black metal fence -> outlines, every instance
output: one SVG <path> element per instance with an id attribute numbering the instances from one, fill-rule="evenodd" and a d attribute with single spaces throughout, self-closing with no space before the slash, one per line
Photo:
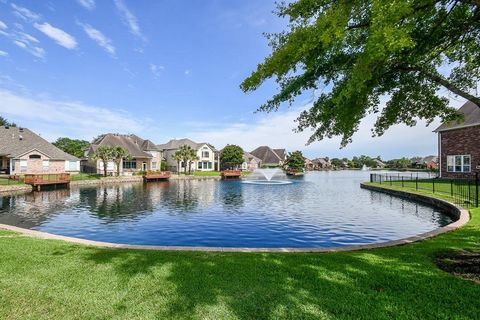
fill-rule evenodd
<path id="1" fill-rule="evenodd" d="M 474 206 L 479 207 L 480 194 L 479 187 L 480 181 L 478 174 L 476 176 L 469 179 L 450 179 L 440 178 L 435 175 L 430 174 L 426 175 L 419 175 L 414 173 L 410 174 L 401 173 L 395 174 L 389 173 L 385 174 L 373 173 L 370 176 L 370 181 L 382 184 L 399 187 L 431 192 L 436 194 L 448 196 L 454 199 L 456 204 L 468 207 Z"/>

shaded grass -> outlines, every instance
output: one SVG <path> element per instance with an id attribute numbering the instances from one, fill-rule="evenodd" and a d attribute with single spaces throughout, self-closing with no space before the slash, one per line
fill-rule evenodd
<path id="1" fill-rule="evenodd" d="M 71 181 L 92 180 L 98 180 L 102 178 L 102 175 L 100 174 L 81 173 L 80 173 L 76 174 L 74 174 L 70 176 Z"/>
<path id="2" fill-rule="evenodd" d="M 433 261 L 439 252 L 457 249 L 480 250 L 480 209 L 474 209 L 468 225 L 459 230 L 425 241 L 403 246 L 355 252 L 317 254 L 170 252 L 104 249 L 75 245 L 57 241 L 16 236 L 0 238 L 0 318 L 66 319 L 342 319 L 477 319 L 480 306 L 480 285 L 456 277 L 437 268 Z M 0 231 L 0 235 L 13 233 Z"/>

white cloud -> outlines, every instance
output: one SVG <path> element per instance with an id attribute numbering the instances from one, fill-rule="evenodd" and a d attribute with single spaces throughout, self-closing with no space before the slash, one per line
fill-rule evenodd
<path id="1" fill-rule="evenodd" d="M 381 137 L 372 138 L 371 129 L 376 119 L 374 115 L 367 116 L 361 124 L 358 131 L 353 137 L 353 142 L 344 149 L 340 149 L 340 138 L 334 138 L 312 143 L 309 147 L 305 145 L 312 132 L 293 133 L 295 126 L 294 122 L 302 108 L 287 111 L 268 114 L 260 114 L 254 122 L 237 122 L 226 126 L 220 124 L 216 126 L 202 129 L 198 128 L 191 131 L 188 135 L 199 141 L 207 141 L 220 148 L 227 144 L 237 144 L 250 151 L 261 145 L 268 145 L 275 148 L 286 148 L 290 151 L 301 150 L 309 157 L 325 156 L 336 157 L 349 157 L 364 154 L 372 156 L 380 155 L 387 158 L 407 156 L 437 154 L 437 136 L 432 132 L 440 122 L 435 120 L 428 128 L 424 121 L 419 121 L 416 127 L 408 127 L 404 125 L 396 125 L 391 128 Z"/>
<path id="2" fill-rule="evenodd" d="M 0 57 L 3 57 L 8 56 L 8 53 L 4 51 L 0 50 Z"/>
<path id="3" fill-rule="evenodd" d="M 89 10 L 94 10 L 96 5 L 94 0 L 77 0 L 78 3 L 85 8 Z"/>
<path id="4" fill-rule="evenodd" d="M 116 51 L 115 47 L 113 45 L 111 40 L 107 37 L 100 31 L 99 30 L 94 28 L 88 24 L 78 23 L 82 27 L 86 34 L 100 46 L 113 56 L 115 55 Z"/>
<path id="5" fill-rule="evenodd" d="M 32 36 L 32 35 L 22 32 L 17 32 L 18 35 L 22 40 L 30 42 L 39 43 L 39 40 Z"/>
<path id="6" fill-rule="evenodd" d="M 52 39 L 58 44 L 68 49 L 75 49 L 78 45 L 75 38 L 61 29 L 54 27 L 47 22 L 41 24 L 35 23 L 34 27 Z"/>
<path id="7" fill-rule="evenodd" d="M 150 69 L 152 73 L 153 73 L 155 77 L 159 77 L 162 71 L 165 69 L 164 66 L 160 65 L 156 65 L 151 63 L 150 65 Z"/>
<path id="8" fill-rule="evenodd" d="M 16 40 L 14 40 L 14 43 L 18 46 L 22 48 L 27 48 L 27 45 L 23 42 Z"/>
<path id="9" fill-rule="evenodd" d="M 3 29 L 4 30 L 8 28 L 6 24 L 0 20 L 0 29 Z"/>
<path id="10" fill-rule="evenodd" d="M 117 132 L 120 130 L 125 133 L 133 133 L 141 131 L 143 127 L 143 120 L 134 118 L 131 114 L 118 110 L 114 110 L 85 104 L 81 102 L 61 101 L 21 95 L 12 91 L 4 89 L 0 89 L 0 104 L 2 107 L 2 114 L 6 115 L 17 122 L 38 132 L 48 139 L 53 140 L 61 136 L 69 136 L 79 138 L 89 139 L 102 133 L 109 132 Z"/>
<path id="11" fill-rule="evenodd" d="M 26 8 L 15 5 L 17 4 L 11 3 L 11 7 L 14 9 L 13 13 L 18 17 L 26 21 L 36 21 L 40 19 L 41 17 L 41 15 L 35 13 Z"/>
<path id="12" fill-rule="evenodd" d="M 30 53 L 36 57 L 44 60 L 45 56 L 45 50 L 38 46 L 39 40 L 29 34 L 19 31 L 7 32 L 0 30 L 0 33 L 10 39 L 14 44 Z"/>
<path id="13" fill-rule="evenodd" d="M 114 2 L 119 13 L 123 21 L 127 26 L 132 34 L 134 35 L 143 41 L 147 41 L 145 37 L 142 33 L 139 26 L 138 21 L 135 15 L 129 10 L 124 1 L 125 0 L 114 0 Z"/>
<path id="14" fill-rule="evenodd" d="M 191 70 L 190 69 L 186 69 L 184 72 L 185 75 L 187 76 L 191 74 Z"/>

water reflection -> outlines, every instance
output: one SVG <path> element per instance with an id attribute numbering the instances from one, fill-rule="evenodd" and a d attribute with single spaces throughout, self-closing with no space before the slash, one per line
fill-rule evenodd
<path id="1" fill-rule="evenodd" d="M 139 244 L 205 246 L 282 247 L 336 246 L 379 242 L 406 237 L 428 231 L 450 222 L 449 218 L 432 208 L 384 194 L 360 189 L 358 184 L 369 177 L 364 173 L 340 172 L 320 172 L 306 175 L 301 179 L 294 179 L 292 184 L 277 186 L 251 185 L 233 181 L 222 182 L 211 180 L 181 180 L 145 184 L 135 183 L 66 189 L 10 196 L 0 196 L 0 222 L 65 235 L 104 241 Z"/>

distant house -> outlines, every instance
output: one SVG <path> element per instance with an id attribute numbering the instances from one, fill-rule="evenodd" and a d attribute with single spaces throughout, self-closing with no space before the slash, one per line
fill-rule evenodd
<path id="1" fill-rule="evenodd" d="M 104 134 L 95 139 L 86 151 L 85 155 L 89 160 L 90 165 L 93 161 L 93 170 L 98 173 L 103 173 L 104 168 L 102 159 L 95 161 L 91 159 L 96 150 L 102 145 L 109 146 L 119 146 L 124 148 L 131 154 L 131 159 L 123 159 L 120 168 L 120 175 L 126 175 L 134 173 L 132 172 L 151 170 L 159 170 L 161 165 L 162 157 L 161 151 L 154 143 L 149 140 L 143 139 L 133 134 L 128 134 L 128 135 L 108 133 L 109 134 Z M 107 174 L 116 174 L 117 168 L 114 161 L 109 161 L 107 164 Z"/>
<path id="2" fill-rule="evenodd" d="M 444 123 L 434 131 L 438 133 L 439 163 L 440 176 L 446 178 L 461 178 L 472 177 L 480 171 L 480 108 L 475 104 L 471 102 L 466 102 L 459 110 L 464 116 L 463 120 L 458 122 Z"/>
<path id="3" fill-rule="evenodd" d="M 374 163 L 375 161 L 376 167 L 376 168 L 380 168 L 382 169 L 386 167 L 386 164 L 382 161 L 378 159 L 373 159 Z"/>
<path id="4" fill-rule="evenodd" d="M 241 169 L 244 171 L 253 171 L 256 169 L 260 168 L 262 163 L 262 160 L 251 154 L 247 152 L 245 152 L 243 157 L 244 161 L 241 166 Z"/>
<path id="5" fill-rule="evenodd" d="M 164 144 L 158 145 L 158 149 L 162 150 L 165 161 L 166 161 L 167 169 L 171 171 L 177 171 L 177 161 L 172 158 L 174 154 L 182 145 L 187 145 L 196 150 L 197 154 L 198 160 L 192 161 L 191 168 L 194 171 L 211 171 L 218 170 L 219 166 L 219 153 L 211 144 L 204 142 L 198 143 L 186 138 L 182 139 L 173 139 Z M 180 162 L 180 167 L 184 169 L 187 164 Z"/>
<path id="6" fill-rule="evenodd" d="M 286 149 L 273 149 L 267 146 L 261 146 L 250 152 L 250 154 L 256 157 L 261 160 L 262 166 L 281 166 L 285 163 L 286 159 Z"/>
<path id="7" fill-rule="evenodd" d="M 311 162 L 313 161 L 307 158 L 305 158 L 305 163 L 304 161 L 305 166 L 305 170 L 310 171 L 315 170 L 315 166 L 313 162 Z"/>
<path id="8" fill-rule="evenodd" d="M 328 169 L 332 167 L 332 165 L 330 161 L 328 159 L 324 158 L 315 158 L 317 159 L 313 159 L 312 161 L 314 165 L 315 170 L 317 170 Z"/>
<path id="9" fill-rule="evenodd" d="M 78 173 L 80 169 L 80 160 L 74 156 L 66 153 L 28 129 L 19 127 L 11 127 L 5 126 L 0 128 L 0 173 L 15 175 L 49 173 Z"/>

